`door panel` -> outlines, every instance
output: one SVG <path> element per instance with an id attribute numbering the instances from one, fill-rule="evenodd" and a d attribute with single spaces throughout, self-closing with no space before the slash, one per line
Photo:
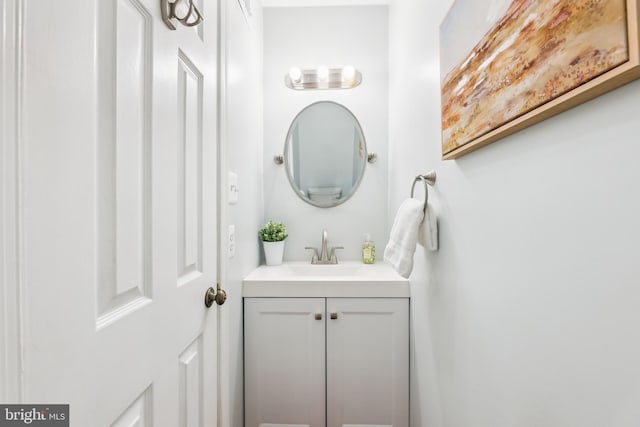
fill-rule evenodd
<path id="1" fill-rule="evenodd" d="M 180 366 L 180 392 L 179 401 L 180 409 L 179 420 L 180 422 L 179 427 L 198 427 L 203 426 L 203 404 L 203 371 L 202 336 L 200 336 L 179 356 Z"/>
<path id="2" fill-rule="evenodd" d="M 178 67 L 178 138 L 179 144 L 177 153 L 178 187 L 178 199 L 182 207 L 178 214 L 178 257 L 179 285 L 187 283 L 201 275 L 203 266 L 202 249 L 202 238 L 203 234 L 202 213 L 203 198 L 202 189 L 202 139 L 203 133 L 202 125 L 203 75 L 189 59 L 184 52 L 179 51 Z"/>
<path id="3" fill-rule="evenodd" d="M 151 127 L 152 65 L 150 61 L 153 45 L 151 30 L 151 16 L 144 5 L 135 0 L 100 1 L 97 16 L 98 33 L 97 38 L 98 118 L 97 153 L 96 157 L 98 196 L 97 202 L 98 228 L 97 254 L 99 274 L 97 283 L 98 329 L 106 326 L 140 307 L 151 298 L 151 226 L 152 222 L 150 206 L 151 194 Z"/>
<path id="4" fill-rule="evenodd" d="M 151 388 L 149 388 L 131 404 L 117 420 L 112 425 L 112 427 L 148 427 L 153 426 L 151 407 L 152 397 Z"/>

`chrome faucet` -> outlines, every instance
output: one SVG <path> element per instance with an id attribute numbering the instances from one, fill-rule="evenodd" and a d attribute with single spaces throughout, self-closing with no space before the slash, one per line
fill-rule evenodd
<path id="1" fill-rule="evenodd" d="M 323 230 L 322 237 L 321 248 L 320 261 L 324 261 L 328 260 L 327 253 L 327 240 L 328 234 L 326 230 Z"/>
<path id="2" fill-rule="evenodd" d="M 338 264 L 338 262 L 335 251 L 338 249 L 343 249 L 345 248 L 340 246 L 331 248 L 330 253 L 327 249 L 327 240 L 328 234 L 326 230 L 323 230 L 321 246 L 321 251 L 319 255 L 317 247 L 305 247 L 305 249 L 313 250 L 314 252 L 311 260 L 311 264 Z"/>

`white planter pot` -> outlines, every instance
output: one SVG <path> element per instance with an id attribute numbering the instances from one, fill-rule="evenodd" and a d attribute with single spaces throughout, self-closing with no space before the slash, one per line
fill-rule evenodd
<path id="1" fill-rule="evenodd" d="M 265 251 L 266 264 L 272 266 L 281 265 L 283 261 L 284 248 L 285 240 L 277 242 L 267 242 L 263 241 L 264 253 Z"/>

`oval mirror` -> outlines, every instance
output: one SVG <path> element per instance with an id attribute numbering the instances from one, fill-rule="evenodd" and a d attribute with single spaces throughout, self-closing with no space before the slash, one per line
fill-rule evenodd
<path id="1" fill-rule="evenodd" d="M 355 193 L 363 177 L 367 158 L 366 143 L 362 129 L 358 121 L 351 111 L 342 105 L 332 101 L 320 101 L 305 107 L 294 119 L 289 128 L 285 142 L 284 161 L 288 179 L 295 193 L 303 200 L 317 207 L 333 207 L 345 202 Z"/>

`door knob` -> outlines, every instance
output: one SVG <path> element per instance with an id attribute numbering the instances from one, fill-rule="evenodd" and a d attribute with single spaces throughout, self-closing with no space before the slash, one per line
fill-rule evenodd
<path id="1" fill-rule="evenodd" d="M 222 289 L 221 289 L 219 283 L 216 288 L 209 287 L 205 293 L 205 300 L 204 298 L 205 306 L 208 308 L 212 306 L 214 302 L 218 305 L 222 305 L 226 302 L 227 296 L 226 292 Z"/>
<path id="2" fill-rule="evenodd" d="M 217 305 L 222 305 L 226 302 L 227 298 L 226 290 L 225 292 L 224 290 L 219 288 L 219 285 L 215 296 L 215 301 Z"/>

